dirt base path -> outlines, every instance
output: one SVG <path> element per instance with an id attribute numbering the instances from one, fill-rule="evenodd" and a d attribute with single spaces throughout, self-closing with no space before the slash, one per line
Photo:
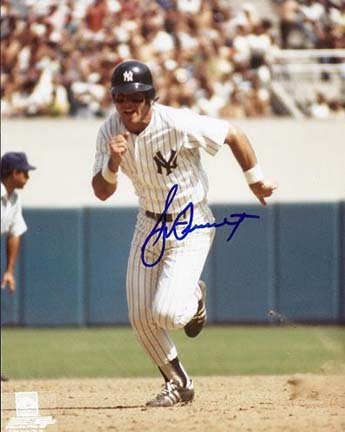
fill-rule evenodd
<path id="1" fill-rule="evenodd" d="M 159 391 L 161 383 L 160 379 L 76 379 L 13 381 L 2 383 L 2 426 L 1 431 L 5 431 L 5 426 L 9 418 L 15 416 L 14 401 L 14 391 L 38 391 L 41 415 L 52 415 L 58 423 L 47 427 L 47 432 L 144 432 L 168 432 L 172 431 L 191 432 L 224 432 L 228 431 L 277 432 L 287 431 L 296 432 L 345 432 L 345 375 L 320 376 L 316 375 L 296 375 L 294 376 L 244 376 L 222 377 L 199 377 L 194 379 L 196 394 L 194 402 L 190 405 L 167 408 L 146 408 L 144 403 Z"/>

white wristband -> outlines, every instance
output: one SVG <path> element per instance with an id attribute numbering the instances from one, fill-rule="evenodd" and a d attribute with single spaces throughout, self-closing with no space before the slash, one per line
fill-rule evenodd
<path id="1" fill-rule="evenodd" d="M 261 168 L 257 163 L 255 166 L 244 172 L 244 175 L 248 184 L 253 184 L 262 180 L 264 179 L 263 174 Z"/>
<path id="2" fill-rule="evenodd" d="M 118 174 L 110 170 L 108 166 L 108 161 L 110 160 L 107 160 L 105 164 L 103 166 L 101 174 L 106 181 L 111 184 L 116 184 L 117 182 Z"/>

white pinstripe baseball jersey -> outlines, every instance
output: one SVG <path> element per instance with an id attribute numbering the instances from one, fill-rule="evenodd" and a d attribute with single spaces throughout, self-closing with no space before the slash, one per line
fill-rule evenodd
<path id="1" fill-rule="evenodd" d="M 208 186 L 207 177 L 201 165 L 199 148 L 202 148 L 214 156 L 223 144 L 229 127 L 226 121 L 199 115 L 188 109 L 176 109 L 158 104 L 154 104 L 152 108 L 152 117 L 150 123 L 139 135 L 131 134 L 128 140 L 128 150 L 124 156 L 121 165 L 121 170 L 132 180 L 141 208 L 157 213 L 162 211 L 169 190 L 175 184 L 179 185 L 178 193 L 169 210 L 173 213 L 180 212 L 187 202 L 192 202 L 196 205 L 207 197 Z M 111 137 L 125 132 L 125 128 L 118 113 L 114 113 L 104 122 L 98 134 L 96 155 L 93 173 L 94 176 L 101 170 L 109 155 L 108 143 Z"/>

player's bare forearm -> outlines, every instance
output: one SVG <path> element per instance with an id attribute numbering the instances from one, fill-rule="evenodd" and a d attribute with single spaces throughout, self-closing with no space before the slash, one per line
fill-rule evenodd
<path id="1" fill-rule="evenodd" d="M 101 172 L 100 172 L 94 176 L 92 180 L 92 185 L 94 192 L 95 196 L 99 199 L 103 201 L 107 200 L 111 195 L 113 195 L 116 190 L 117 186 L 117 183 L 113 184 L 106 181 L 103 177 Z"/>
<path id="2" fill-rule="evenodd" d="M 7 249 L 6 253 L 7 257 L 7 264 L 6 271 L 11 272 L 13 273 L 19 250 L 20 246 L 20 236 L 9 236 L 7 239 Z"/>
<path id="3" fill-rule="evenodd" d="M 238 127 L 230 126 L 225 142 L 229 145 L 237 161 L 244 172 L 253 169 L 255 172 L 257 169 L 257 159 L 254 151 L 247 137 Z M 251 182 L 248 180 L 251 191 L 255 195 L 262 205 L 266 205 L 266 198 L 270 197 L 277 186 L 272 183 L 264 181 L 264 179 L 255 175 L 256 179 Z"/>
<path id="4" fill-rule="evenodd" d="M 6 249 L 6 270 L 4 273 L 1 283 L 1 288 L 5 288 L 8 285 L 10 291 L 12 294 L 15 290 L 15 283 L 14 270 L 20 246 L 20 236 L 10 236 L 7 238 Z"/>
<path id="5" fill-rule="evenodd" d="M 257 162 L 256 156 L 252 147 L 248 139 L 244 133 L 238 128 L 234 126 L 230 126 L 225 142 L 229 145 L 237 161 L 241 167 L 243 171 L 245 171 L 253 167 Z"/>

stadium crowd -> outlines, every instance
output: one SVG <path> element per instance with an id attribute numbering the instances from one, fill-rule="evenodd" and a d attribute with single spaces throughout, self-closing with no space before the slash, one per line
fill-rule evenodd
<path id="1" fill-rule="evenodd" d="M 315 48 L 319 49 L 326 48 L 336 49 L 345 47 L 345 0 L 339 0 L 274 0 L 279 18 L 281 45 L 282 48 L 301 49 Z"/>
<path id="2" fill-rule="evenodd" d="M 1 115 L 5 117 L 44 115 L 90 117 L 107 115 L 113 108 L 108 87 L 112 68 L 123 59 L 135 58 L 147 63 L 154 73 L 159 102 L 173 106 L 187 106 L 207 115 L 237 118 L 267 116 L 273 113 L 270 88 L 272 63 L 281 48 L 345 48 L 345 2 L 341 0 L 273 0 L 279 18 L 280 32 L 269 17 L 261 17 L 253 2 L 244 2 L 233 8 L 229 0 L 1 0 Z M 343 103 L 337 104 L 337 116 L 345 112 Z M 332 101 L 326 101 L 332 116 Z"/>

